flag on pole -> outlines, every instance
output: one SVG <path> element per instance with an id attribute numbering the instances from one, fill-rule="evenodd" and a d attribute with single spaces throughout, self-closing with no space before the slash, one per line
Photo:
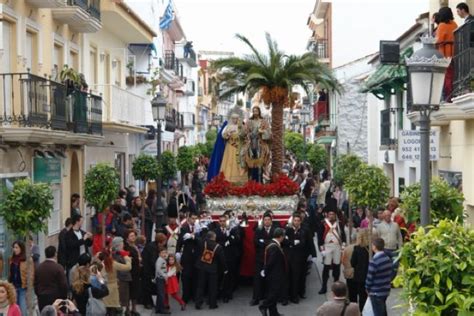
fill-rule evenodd
<path id="1" fill-rule="evenodd" d="M 174 19 L 174 12 L 172 2 L 172 0 L 170 0 L 162 18 L 160 20 L 160 29 L 164 30 L 168 30 L 170 28 L 171 24 Z"/>

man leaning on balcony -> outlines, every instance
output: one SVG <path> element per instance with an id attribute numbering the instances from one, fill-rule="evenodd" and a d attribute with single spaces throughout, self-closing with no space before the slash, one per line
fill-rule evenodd
<path id="1" fill-rule="evenodd" d="M 460 18 L 464 20 L 464 24 L 474 21 L 474 17 L 470 14 L 469 10 L 469 6 L 466 3 L 462 2 L 456 6 L 457 13 Z"/>

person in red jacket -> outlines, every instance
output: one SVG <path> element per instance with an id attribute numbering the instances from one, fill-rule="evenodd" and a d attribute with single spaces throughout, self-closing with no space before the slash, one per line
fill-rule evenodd
<path id="1" fill-rule="evenodd" d="M 407 225 L 404 216 L 403 216 L 399 207 L 399 199 L 395 197 L 391 197 L 393 198 L 390 198 L 388 203 L 387 208 L 392 214 L 392 221 L 396 223 L 397 223 L 400 228 L 402 235 L 404 239 L 407 237 Z"/>

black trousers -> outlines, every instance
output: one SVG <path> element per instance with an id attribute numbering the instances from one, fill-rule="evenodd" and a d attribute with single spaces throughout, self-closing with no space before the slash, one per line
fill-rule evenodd
<path id="1" fill-rule="evenodd" d="M 261 271 L 263 268 L 263 262 L 256 262 L 255 269 L 255 271 L 253 283 L 253 294 L 252 299 L 258 301 L 262 300 L 264 295 L 264 278 L 260 275 Z"/>
<path id="2" fill-rule="evenodd" d="M 361 313 L 362 311 L 364 306 L 366 302 L 368 297 L 367 292 L 365 286 L 365 282 L 359 282 L 355 281 L 355 285 L 357 293 L 358 298 L 358 302 Z"/>
<path id="3" fill-rule="evenodd" d="M 201 270 L 198 270 L 198 283 L 196 296 L 195 300 L 196 306 L 201 306 L 204 301 L 204 296 L 206 288 L 208 289 L 208 302 L 210 307 L 217 307 L 217 297 L 218 277 L 217 273 L 212 273 Z"/>
<path id="4" fill-rule="evenodd" d="M 304 285 L 306 273 L 306 264 L 303 258 L 296 258 L 289 261 L 289 294 L 291 300 L 297 300 L 302 293 L 302 289 Z"/>
<path id="5" fill-rule="evenodd" d="M 40 311 L 41 312 L 44 307 L 50 305 L 52 305 L 55 301 L 55 300 L 59 298 L 53 295 L 45 294 L 47 295 L 38 295 L 38 307 Z M 66 295 L 64 295 L 64 300 L 66 297 Z M 63 293 L 66 294 L 68 293 Z"/>
<path id="6" fill-rule="evenodd" d="M 236 266 L 236 261 L 226 261 L 226 264 L 228 269 L 226 274 L 224 274 L 221 270 L 219 277 L 219 291 L 220 295 L 219 296 L 224 299 L 231 299 L 237 282 L 237 278 L 235 264 Z"/>
<path id="7" fill-rule="evenodd" d="M 275 316 L 279 315 L 277 308 L 277 303 L 281 296 L 282 287 L 281 286 L 281 282 L 274 282 L 270 279 L 265 283 L 266 290 L 265 293 L 265 298 L 259 307 L 264 309 L 268 309 L 269 313 L 270 316 Z M 280 284 L 276 286 L 277 283 Z"/>
<path id="8" fill-rule="evenodd" d="M 197 286 L 197 281 L 198 271 L 194 267 L 190 268 L 184 268 L 181 275 L 182 287 L 182 298 L 187 304 L 190 300 L 195 299 L 196 290 Z"/>
<path id="9" fill-rule="evenodd" d="M 156 294 L 156 285 L 152 282 L 152 278 L 144 276 L 142 279 L 142 284 L 141 282 L 142 290 L 142 304 L 145 305 L 153 306 L 154 304 L 152 296 Z"/>
<path id="10" fill-rule="evenodd" d="M 324 265 L 322 276 L 322 286 L 323 288 L 327 288 L 327 282 L 329 278 L 329 272 L 332 268 L 333 271 L 332 276 L 333 274 L 334 282 L 339 281 L 340 273 L 340 264 L 333 264 L 331 265 Z"/>
<path id="11" fill-rule="evenodd" d="M 348 295 L 350 302 L 358 303 L 357 302 L 357 285 L 354 279 L 346 279 L 346 282 L 348 290 Z"/>

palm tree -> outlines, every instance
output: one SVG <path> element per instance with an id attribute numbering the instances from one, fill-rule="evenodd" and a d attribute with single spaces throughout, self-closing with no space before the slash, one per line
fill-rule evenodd
<path id="1" fill-rule="evenodd" d="M 276 43 L 267 32 L 266 37 L 268 51 L 267 55 L 260 53 L 245 36 L 239 34 L 235 36 L 251 49 L 251 54 L 240 57 L 233 57 L 221 59 L 213 62 L 212 67 L 222 73 L 224 88 L 220 96 L 225 97 L 237 93 L 246 92 L 252 95 L 259 91 L 262 91 L 262 98 L 265 103 L 272 106 L 271 114 L 272 118 L 271 124 L 272 132 L 272 174 L 278 174 L 282 169 L 284 151 L 283 140 L 283 109 L 291 103 L 290 95 L 294 86 L 300 86 L 309 94 L 315 85 L 330 90 L 339 90 L 339 86 L 331 71 L 324 65 L 318 62 L 315 52 L 309 52 L 299 56 L 286 54 L 280 50 Z"/>

